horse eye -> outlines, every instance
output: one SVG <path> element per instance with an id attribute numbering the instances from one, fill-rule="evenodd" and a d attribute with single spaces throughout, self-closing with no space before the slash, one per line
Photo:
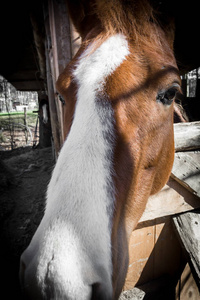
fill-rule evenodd
<path id="1" fill-rule="evenodd" d="M 167 90 L 159 92 L 156 99 L 158 103 L 159 102 L 160 102 L 165 105 L 171 105 L 171 104 L 175 98 L 178 91 L 178 88 L 174 86 L 172 87 Z"/>

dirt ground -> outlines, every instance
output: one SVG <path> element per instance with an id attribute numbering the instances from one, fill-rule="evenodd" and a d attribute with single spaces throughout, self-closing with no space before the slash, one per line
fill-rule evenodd
<path id="1" fill-rule="evenodd" d="M 4 300 L 19 299 L 23 299 L 20 291 L 18 278 L 19 268 L 19 262 L 20 256 L 23 251 L 28 245 L 42 218 L 44 210 L 46 189 L 50 179 L 54 164 L 51 148 L 40 149 L 24 148 L 11 151 L 0 151 L 0 237 L 1 279 L 1 294 Z"/>

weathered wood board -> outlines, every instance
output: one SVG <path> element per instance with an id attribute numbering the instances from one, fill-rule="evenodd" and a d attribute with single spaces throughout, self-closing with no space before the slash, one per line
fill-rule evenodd
<path id="1" fill-rule="evenodd" d="M 188 122 L 186 123 L 180 123 L 174 124 L 174 128 L 175 146 L 175 150 L 177 151 L 181 151 L 199 149 L 200 147 L 200 122 Z"/>
<path id="2" fill-rule="evenodd" d="M 200 197 L 200 152 L 194 152 L 196 153 L 190 152 L 177 152 L 179 153 L 175 153 L 175 158 L 173 167 L 172 172 L 172 177 L 192 193 Z"/>
<path id="3" fill-rule="evenodd" d="M 189 263 L 194 275 L 197 285 L 200 291 L 200 210 L 197 211 L 195 211 L 184 213 L 173 218 L 173 221 L 177 232 L 183 246 L 187 254 L 188 260 Z"/>

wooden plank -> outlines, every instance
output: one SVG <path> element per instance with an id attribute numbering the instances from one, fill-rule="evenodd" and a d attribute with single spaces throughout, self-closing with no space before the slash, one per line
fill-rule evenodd
<path id="1" fill-rule="evenodd" d="M 155 195 L 151 196 L 148 200 L 145 210 L 139 222 L 140 223 L 148 221 L 166 216 L 172 215 L 191 210 L 195 208 L 200 208 L 200 198 L 190 192 L 181 185 L 176 181 L 171 178 L 168 182 L 160 192 Z"/>
<path id="2" fill-rule="evenodd" d="M 197 211 L 194 211 L 175 216 L 173 219 L 174 224 L 179 237 L 182 244 L 186 252 L 191 269 L 195 280 L 200 291 L 200 210 Z"/>
<path id="3" fill-rule="evenodd" d="M 175 150 L 178 151 L 183 151 L 188 150 L 199 149 L 200 147 L 200 122 L 189 122 L 185 123 L 180 123 L 174 124 L 174 128 L 175 146 Z"/>
<path id="4" fill-rule="evenodd" d="M 172 177 L 176 180 L 187 189 L 191 192 L 199 197 L 200 197 L 200 152 L 197 152 L 196 155 L 190 155 L 193 153 L 183 152 L 177 152 L 179 153 L 175 153 L 175 158 L 173 167 L 172 172 Z"/>

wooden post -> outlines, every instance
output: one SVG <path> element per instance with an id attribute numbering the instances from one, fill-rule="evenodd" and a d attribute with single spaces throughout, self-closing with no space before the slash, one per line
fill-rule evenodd
<path id="1" fill-rule="evenodd" d="M 53 87 L 53 83 L 50 66 L 50 61 L 49 54 L 48 43 L 46 39 L 45 47 L 46 55 L 46 60 L 47 80 L 47 85 L 49 105 L 51 122 L 52 131 L 53 139 L 54 146 L 56 155 L 57 156 L 60 150 L 62 144 L 61 144 L 59 128 L 59 124 L 57 107 L 55 101 L 55 95 Z M 45 23 L 46 32 L 47 38 L 48 39 L 49 37 L 49 33 L 48 35 L 49 29 L 48 18 Z"/>
<path id="2" fill-rule="evenodd" d="M 27 126 L 27 109 L 28 108 L 24 107 L 24 125 Z M 25 134 L 26 143 L 27 145 L 28 138 L 28 134 L 26 126 L 24 130 Z"/>
<path id="3" fill-rule="evenodd" d="M 65 0 L 56 0 L 58 1 L 49 0 L 45 11 L 46 15 L 45 25 L 47 38 L 46 52 L 47 66 L 47 78 L 48 92 L 50 104 L 50 114 L 53 115 L 52 119 L 52 129 L 54 140 L 54 144 L 59 143 L 55 147 L 57 155 L 64 141 L 63 118 L 63 105 L 59 99 L 56 89 L 56 82 L 60 73 L 62 72 L 66 66 L 71 60 L 72 56 L 71 45 L 71 40 L 70 23 L 67 10 L 67 6 Z"/>
<path id="4" fill-rule="evenodd" d="M 67 10 L 66 2 L 63 0 L 59 0 L 55 1 L 49 0 L 48 4 L 49 12 L 49 18 L 50 32 L 52 47 L 49 54 L 50 56 L 50 61 L 51 69 L 53 76 L 53 85 L 56 101 L 60 131 L 60 139 L 62 144 L 64 141 L 63 118 L 63 105 L 60 101 L 56 93 L 55 83 L 58 78 L 59 74 L 63 71 L 66 66 L 71 60 L 72 56 L 71 45 L 70 24 L 68 15 Z"/>

